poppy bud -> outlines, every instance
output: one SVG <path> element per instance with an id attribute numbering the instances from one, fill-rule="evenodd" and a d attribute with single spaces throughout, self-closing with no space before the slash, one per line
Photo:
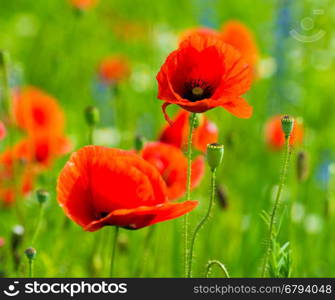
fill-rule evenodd
<path id="1" fill-rule="evenodd" d="M 92 106 L 88 106 L 85 110 L 85 115 L 86 121 L 89 126 L 94 126 L 98 124 L 100 120 L 100 113 L 97 107 Z"/>
<path id="2" fill-rule="evenodd" d="M 294 119 L 288 115 L 284 115 L 281 119 L 282 131 L 284 132 L 285 138 L 286 139 L 288 139 L 290 136 L 292 132 L 294 124 Z"/>
<path id="3" fill-rule="evenodd" d="M 309 172 L 309 157 L 308 153 L 304 151 L 300 151 L 297 155 L 297 166 L 296 164 L 297 172 L 297 178 L 299 182 L 302 182 L 306 180 L 308 176 Z"/>
<path id="4" fill-rule="evenodd" d="M 134 147 L 136 151 L 141 151 L 144 145 L 145 141 L 144 137 L 140 135 L 136 135 L 135 138 L 134 143 Z"/>
<path id="5" fill-rule="evenodd" d="M 41 205 L 48 201 L 49 197 L 50 196 L 48 191 L 44 189 L 40 189 L 36 191 L 36 196 L 37 200 Z"/>
<path id="6" fill-rule="evenodd" d="M 216 143 L 212 143 L 207 145 L 207 160 L 210 167 L 213 172 L 221 163 L 223 158 L 224 150 L 224 146 L 221 144 Z"/>
<path id="7" fill-rule="evenodd" d="M 30 247 L 26 249 L 25 252 L 26 256 L 28 259 L 29 260 L 34 260 L 36 256 L 36 252 L 37 253 L 35 249 L 31 247 Z"/>

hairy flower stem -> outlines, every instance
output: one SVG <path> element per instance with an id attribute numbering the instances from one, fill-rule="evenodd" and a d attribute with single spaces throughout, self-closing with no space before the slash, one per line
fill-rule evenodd
<path id="1" fill-rule="evenodd" d="M 216 260 L 212 260 L 208 262 L 205 276 L 207 279 L 209 276 L 209 274 L 211 270 L 212 266 L 216 265 L 221 269 L 225 276 L 225 278 L 230 278 L 229 272 L 228 271 L 224 264 L 223 265 L 220 261 Z"/>
<path id="2" fill-rule="evenodd" d="M 269 227 L 269 234 L 268 238 L 266 242 L 266 247 L 265 258 L 264 258 L 262 270 L 261 277 L 265 276 L 266 269 L 268 262 L 269 257 L 271 250 L 271 240 L 274 236 L 274 225 L 277 211 L 280 199 L 284 186 L 285 180 L 287 173 L 289 163 L 291 152 L 289 142 L 289 137 L 287 137 L 285 143 L 285 151 L 283 167 L 282 167 L 279 186 L 277 192 L 274 205 L 270 216 Z"/>
<path id="3" fill-rule="evenodd" d="M 207 211 L 205 215 L 200 221 L 196 227 L 193 234 L 191 241 L 190 248 L 188 266 L 188 272 L 187 276 L 189 279 L 192 275 L 192 271 L 193 253 L 195 241 L 198 233 L 200 229 L 201 229 L 208 219 L 210 215 L 213 206 L 215 195 L 216 189 L 215 187 L 216 169 L 213 169 L 211 175 L 211 189 L 209 205 Z"/>
<path id="4" fill-rule="evenodd" d="M 113 242 L 112 247 L 111 257 L 110 268 L 110 277 L 113 277 L 114 273 L 114 264 L 116 251 L 116 247 L 118 238 L 119 228 L 118 226 L 115 226 Z"/>
<path id="5" fill-rule="evenodd" d="M 195 123 L 196 117 L 196 113 L 192 113 L 189 120 L 190 124 L 189 135 L 188 133 L 187 156 L 187 163 L 188 161 L 187 170 L 187 175 L 186 196 L 186 200 L 189 201 L 191 197 L 191 179 L 192 167 L 191 169 L 192 163 L 192 143 L 193 131 Z M 185 277 L 187 276 L 188 272 L 188 256 L 189 252 L 188 245 L 189 226 L 188 221 L 188 214 L 185 214 L 184 217 L 184 271 Z"/>
<path id="6" fill-rule="evenodd" d="M 43 206 L 45 205 L 41 204 L 40 203 L 39 214 L 35 228 L 35 229 L 32 239 L 31 245 L 34 245 L 38 236 L 40 230 L 41 224 L 43 217 L 43 213 L 44 209 Z"/>

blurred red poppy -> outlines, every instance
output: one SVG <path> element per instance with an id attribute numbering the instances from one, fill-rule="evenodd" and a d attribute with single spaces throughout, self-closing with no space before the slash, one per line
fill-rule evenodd
<path id="1" fill-rule="evenodd" d="M 242 23 L 238 21 L 228 21 L 222 28 L 222 38 L 224 42 L 229 44 L 239 51 L 244 59 L 250 66 L 255 73 L 257 63 L 259 60 L 259 51 L 253 34 L 249 28 Z"/>
<path id="2" fill-rule="evenodd" d="M 56 100 L 51 96 L 37 88 L 29 86 L 14 93 L 14 97 L 13 110 L 16 123 L 29 134 L 36 134 L 42 132 L 46 134 L 61 134 L 64 129 L 64 115 Z"/>
<path id="3" fill-rule="evenodd" d="M 175 117 L 173 121 L 172 125 L 167 125 L 163 130 L 160 135 L 160 141 L 169 144 L 173 145 L 184 150 L 186 149 L 187 145 L 187 141 L 189 130 L 189 119 L 190 113 L 184 110 L 180 110 Z M 194 130 L 193 137 L 193 144 L 194 148 L 200 151 L 206 152 L 207 144 L 213 143 L 217 142 L 218 138 L 218 130 L 215 124 L 207 119 L 203 114 L 200 119 L 200 123 L 198 127 Z"/>
<path id="4" fill-rule="evenodd" d="M 110 84 L 117 83 L 126 78 L 130 75 L 130 68 L 128 60 L 125 57 L 117 55 L 113 55 L 115 56 L 110 56 L 104 59 L 100 64 L 98 72 L 101 79 L 105 84 Z"/>
<path id="5" fill-rule="evenodd" d="M 76 8 L 82 10 L 87 10 L 93 8 L 98 2 L 98 0 L 70 0 L 70 3 Z"/>
<path id="6" fill-rule="evenodd" d="M 167 185 L 167 192 L 169 200 L 175 200 L 183 196 L 186 192 L 187 172 L 187 159 L 180 149 L 171 145 L 159 142 L 152 142 L 146 144 L 141 153 L 141 156 L 148 162 L 156 167 Z M 199 184 L 204 174 L 205 165 L 203 157 L 199 156 L 192 164 L 192 174 L 191 183 L 193 188 Z"/>
<path id="7" fill-rule="evenodd" d="M 282 130 L 281 121 L 281 115 L 270 118 L 266 124 L 265 129 L 265 136 L 266 142 L 270 148 L 274 150 L 278 150 L 282 148 L 285 144 L 285 138 L 284 134 Z M 290 137 L 289 142 L 291 146 L 297 145 L 302 143 L 304 133 L 302 124 L 295 120 L 293 129 Z"/>
<path id="8" fill-rule="evenodd" d="M 129 229 L 137 229 L 184 215 L 194 209 L 197 205 L 197 201 L 189 201 L 182 203 L 168 203 L 166 185 L 157 169 L 137 155 L 127 151 L 97 146 L 86 146 L 73 154 L 60 174 L 57 187 L 58 201 L 67 216 L 88 231 L 95 231 L 106 225 L 120 226 Z"/>
<path id="9" fill-rule="evenodd" d="M 6 135 L 6 129 L 3 123 L 3 122 L 0 121 L 0 140 L 4 139 Z"/>
<path id="10" fill-rule="evenodd" d="M 14 150 L 16 152 L 16 156 L 27 161 L 27 162 L 39 165 L 40 166 L 47 167 L 51 165 L 54 159 L 69 152 L 72 147 L 71 142 L 66 137 L 62 136 L 57 136 L 41 134 L 36 134 L 38 135 L 33 135 L 20 141 L 15 145 Z"/>
<path id="11" fill-rule="evenodd" d="M 169 120 L 165 111 L 168 104 L 176 104 L 188 111 L 200 113 L 216 107 L 221 106 L 237 117 L 246 118 L 252 116 L 252 107 L 240 96 L 249 90 L 252 77 L 249 66 L 242 58 L 240 53 L 231 46 L 225 43 L 220 39 L 199 34 L 194 34 L 182 42 L 177 50 L 173 51 L 168 57 L 157 75 L 157 79 L 159 88 L 158 94 L 158 98 L 165 101 L 162 107 L 167 120 Z"/>

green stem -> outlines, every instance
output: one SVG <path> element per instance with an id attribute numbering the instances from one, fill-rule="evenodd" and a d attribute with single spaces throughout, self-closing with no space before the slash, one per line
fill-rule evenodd
<path id="1" fill-rule="evenodd" d="M 221 269 L 225 276 L 225 278 L 230 278 L 229 272 L 228 271 L 224 264 L 217 260 L 212 260 L 208 262 L 206 272 L 206 278 L 210 277 L 209 276 L 210 271 L 211 271 L 212 266 L 216 265 Z"/>
<path id="2" fill-rule="evenodd" d="M 205 215 L 200 221 L 196 227 L 195 229 L 191 240 L 189 257 L 188 264 L 188 272 L 187 276 L 189 279 L 192 275 L 192 271 L 193 253 L 195 241 L 198 233 L 200 229 L 201 229 L 208 219 L 210 215 L 213 206 L 215 195 L 215 191 L 216 191 L 215 187 L 216 169 L 213 169 L 211 175 L 211 192 L 209 204 L 207 211 Z"/>
<path id="3" fill-rule="evenodd" d="M 286 138 L 285 145 L 285 150 L 284 163 L 282 168 L 281 173 L 280 181 L 276 196 L 275 201 L 272 212 L 271 213 L 269 225 L 269 235 L 266 244 L 266 250 L 265 257 L 263 262 L 262 273 L 261 277 L 265 276 L 266 269 L 271 248 L 270 246 L 271 244 L 271 240 L 274 236 L 274 226 L 276 214 L 278 207 L 280 199 L 284 186 L 285 179 L 287 174 L 288 167 L 291 153 L 290 148 L 289 142 L 289 138 Z"/>
<path id="4" fill-rule="evenodd" d="M 40 204 L 39 213 L 38 219 L 37 222 L 35 229 L 35 231 L 33 235 L 31 244 L 33 247 L 35 243 L 39 233 L 42 221 L 43 215 L 43 204 Z"/>
<path id="5" fill-rule="evenodd" d="M 112 247 L 111 259 L 110 268 L 110 277 L 113 277 L 114 273 L 114 264 L 116 251 L 117 239 L 118 239 L 119 227 L 117 226 L 115 226 L 113 242 Z"/>
<path id="6" fill-rule="evenodd" d="M 32 278 L 33 276 L 33 259 L 29 259 L 29 278 Z"/>
<path id="7" fill-rule="evenodd" d="M 186 196 L 186 200 L 189 201 L 191 197 L 191 177 L 192 167 L 191 169 L 192 163 L 192 144 L 193 130 L 195 122 L 196 117 L 196 113 L 192 113 L 190 117 L 190 127 L 188 136 L 187 149 L 187 175 Z M 184 273 L 186 278 L 188 271 L 188 230 L 189 232 L 188 226 L 189 228 L 188 219 L 188 214 L 185 214 L 184 217 Z"/>

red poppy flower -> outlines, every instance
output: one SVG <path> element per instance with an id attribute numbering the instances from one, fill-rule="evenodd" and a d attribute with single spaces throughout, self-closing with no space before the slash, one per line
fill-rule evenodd
<path id="1" fill-rule="evenodd" d="M 281 125 L 281 116 L 278 115 L 271 118 L 269 120 L 266 124 L 265 129 L 265 136 L 266 142 L 271 149 L 278 150 L 284 146 L 285 144 L 285 138 Z M 293 146 L 299 144 L 301 144 L 303 139 L 303 128 L 301 124 L 296 120 L 295 119 L 294 125 L 289 141 L 290 145 Z"/>
<path id="2" fill-rule="evenodd" d="M 86 10 L 90 9 L 95 6 L 98 2 L 98 0 L 70 0 L 70 3 L 76 8 L 82 10 Z"/>
<path id="3" fill-rule="evenodd" d="M 231 46 L 216 38 L 198 34 L 194 34 L 182 42 L 177 50 L 173 51 L 168 57 L 158 73 L 157 78 L 159 89 L 158 94 L 158 98 L 165 101 L 162 107 L 166 118 L 168 120 L 165 110 L 167 105 L 172 104 L 176 104 L 188 111 L 193 112 L 201 113 L 218 106 L 221 106 L 237 117 L 248 118 L 252 113 L 252 109 L 241 96 L 249 90 L 252 77 L 249 66 L 243 60 L 240 53 Z"/>
<path id="4" fill-rule="evenodd" d="M 62 134 L 64 127 L 64 115 L 56 100 L 49 95 L 35 87 L 26 87 L 14 94 L 14 102 L 13 104 L 14 116 L 18 126 L 25 130 L 30 134 L 34 134 L 42 132 L 46 134 Z"/>
<path id="5" fill-rule="evenodd" d="M 3 123 L 3 122 L 0 121 L 0 140 L 3 140 L 5 138 L 6 134 L 6 129 Z"/>
<path id="6" fill-rule="evenodd" d="M 176 218 L 189 212 L 197 206 L 197 201 L 189 201 L 182 203 L 172 203 L 168 202 L 165 183 L 156 168 L 151 165 L 136 154 L 126 151 L 98 146 L 86 146 L 73 154 L 60 174 L 57 187 L 58 201 L 68 217 L 88 231 L 95 231 L 106 225 L 120 226 L 129 229 L 137 229 L 160 222 Z"/>
<path id="7" fill-rule="evenodd" d="M 29 137 L 18 142 L 14 147 L 15 155 L 20 158 L 28 162 L 37 164 L 45 167 L 50 166 L 54 159 L 69 152 L 70 152 L 72 146 L 70 141 L 66 137 L 62 136 L 57 136 L 41 134 L 37 134 Z"/>
<path id="8" fill-rule="evenodd" d="M 168 144 L 157 142 L 152 142 L 146 144 L 141 153 L 141 156 L 148 162 L 156 167 L 167 185 L 167 192 L 169 200 L 175 200 L 183 196 L 186 192 L 187 174 L 187 159 L 180 149 Z M 199 184 L 204 174 L 204 160 L 202 156 L 199 156 L 192 164 L 192 174 L 191 183 L 193 188 Z"/>
<path id="9" fill-rule="evenodd" d="M 169 144 L 173 145 L 184 150 L 187 146 L 187 141 L 189 130 L 189 119 L 190 113 L 184 110 L 180 110 L 177 114 L 172 122 L 172 125 L 167 125 L 163 130 L 160 136 L 160 141 Z M 218 130 L 215 124 L 202 115 L 201 117 L 199 126 L 194 130 L 193 137 L 193 144 L 194 148 L 200 151 L 205 152 L 207 148 L 207 144 L 213 143 L 217 142 L 218 138 Z"/>
<path id="10" fill-rule="evenodd" d="M 257 45 L 254 38 L 253 34 L 247 26 L 238 21 L 228 21 L 222 28 L 222 38 L 224 42 L 231 45 L 240 52 L 242 56 L 245 60 L 251 67 L 254 71 L 257 64 L 259 60 L 259 53 Z"/>
<path id="11" fill-rule="evenodd" d="M 113 55 L 115 56 L 110 56 L 104 59 L 101 63 L 98 70 L 101 80 L 106 84 L 118 83 L 119 82 L 124 79 L 128 77 L 130 73 L 130 67 L 128 61 L 125 57 L 119 56 Z"/>

